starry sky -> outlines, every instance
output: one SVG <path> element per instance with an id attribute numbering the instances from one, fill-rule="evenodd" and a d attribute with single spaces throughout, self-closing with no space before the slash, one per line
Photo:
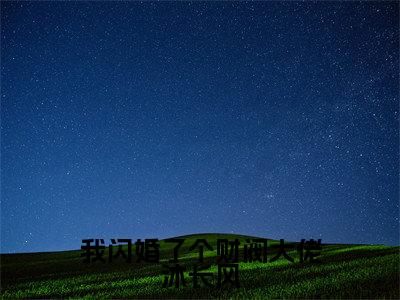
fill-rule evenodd
<path id="1" fill-rule="evenodd" d="M 399 88 L 399 4 L 395 2 L 143 2 L 1 2 L 1 253 L 79 249 L 84 238 L 118 238 L 162 238 L 201 232 L 237 233 L 295 241 L 321 237 L 322 242 L 399 244 Z"/>

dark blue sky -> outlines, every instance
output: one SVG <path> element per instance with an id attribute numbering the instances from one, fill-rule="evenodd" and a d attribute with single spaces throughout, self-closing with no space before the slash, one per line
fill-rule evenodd
<path id="1" fill-rule="evenodd" d="M 399 244 L 399 135 L 398 131 L 399 29 L 399 4 L 395 2 L 345 2 L 318 3 L 278 2 L 239 3 L 229 2 L 124 3 L 108 2 L 1 2 L 1 252 L 45 251 L 80 248 L 83 238 L 162 238 L 201 232 L 230 232 L 296 241 L 302 238 L 322 238 L 322 242 Z"/>

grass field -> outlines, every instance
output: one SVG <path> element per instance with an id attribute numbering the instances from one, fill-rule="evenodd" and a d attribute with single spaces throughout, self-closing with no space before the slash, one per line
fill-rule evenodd
<path id="1" fill-rule="evenodd" d="M 294 250 L 287 252 L 296 262 L 290 262 L 281 256 L 277 261 L 263 263 L 259 262 L 243 263 L 243 247 L 246 237 L 232 234 L 205 234 L 185 236 L 185 242 L 179 252 L 179 262 L 187 268 L 184 275 L 188 285 L 184 287 L 161 287 L 164 278 L 163 267 L 173 255 L 173 245 L 160 240 L 160 263 L 135 263 L 135 246 L 132 247 L 133 261 L 129 264 L 122 258 L 111 263 L 96 262 L 88 264 L 83 263 L 82 250 L 45 253 L 1 254 L 1 298 L 153 298 L 216 298 L 291 299 L 295 298 L 308 299 L 361 299 L 400 299 L 399 286 L 400 247 L 392 247 L 380 245 L 323 245 L 319 259 L 321 263 L 299 262 L 298 253 Z M 239 259 L 239 288 L 229 284 L 217 289 L 216 238 L 239 239 L 241 243 Z M 189 274 L 198 256 L 198 249 L 189 252 L 189 248 L 197 238 L 205 238 L 215 250 L 205 252 L 204 256 L 205 264 L 212 266 L 202 272 L 211 272 L 215 275 L 209 280 L 213 287 L 204 286 L 199 279 L 200 287 L 193 288 L 192 278 Z M 271 246 L 279 241 L 268 241 L 268 261 L 277 250 Z"/>

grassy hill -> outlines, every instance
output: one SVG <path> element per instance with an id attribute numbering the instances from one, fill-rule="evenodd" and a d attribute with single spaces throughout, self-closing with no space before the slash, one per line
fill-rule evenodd
<path id="1" fill-rule="evenodd" d="M 297 251 L 292 250 L 287 253 L 296 260 L 292 263 L 282 257 L 273 262 L 269 261 L 276 253 L 277 249 L 271 246 L 280 242 L 268 240 L 268 261 L 264 263 L 260 262 L 243 262 L 243 246 L 247 238 L 255 238 L 240 235 L 226 234 L 197 234 L 181 237 L 186 239 L 179 252 L 179 262 L 187 268 L 184 274 L 188 286 L 177 288 L 173 287 L 163 288 L 164 270 L 169 258 L 173 258 L 173 244 L 160 241 L 160 263 L 135 262 L 135 246 L 132 247 L 132 262 L 128 263 L 122 258 L 111 263 L 94 262 L 89 264 L 83 263 L 82 250 L 44 253 L 1 254 L 1 298 L 8 298 L 163 298 L 263 298 L 268 299 L 307 298 L 327 298 L 400 299 L 399 286 L 400 247 L 392 247 L 380 245 L 361 245 L 323 244 L 319 263 L 299 262 Z M 218 269 L 216 263 L 217 256 L 216 243 L 218 238 L 239 239 L 241 243 L 239 253 L 239 288 L 229 284 L 220 288 L 216 287 Z M 199 238 L 205 238 L 213 248 L 213 251 L 205 251 L 203 264 L 212 266 L 203 272 L 211 272 L 215 275 L 209 280 L 213 287 L 204 286 L 199 279 L 200 287 L 193 288 L 192 277 L 188 275 L 193 269 L 193 265 L 198 257 L 198 249 L 189 252 L 189 247 Z"/>

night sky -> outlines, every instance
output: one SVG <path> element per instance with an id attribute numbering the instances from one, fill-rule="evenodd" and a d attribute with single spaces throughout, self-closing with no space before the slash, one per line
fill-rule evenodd
<path id="1" fill-rule="evenodd" d="M 1 2 L 1 252 L 21 252 L 78 249 L 86 238 L 120 238 L 163 238 L 186 234 L 209 232 L 246 234 L 295 241 L 321 238 L 322 242 L 399 244 L 399 228 L 399 4 L 395 2 L 304 2 L 174 2 L 37 2 Z"/>

